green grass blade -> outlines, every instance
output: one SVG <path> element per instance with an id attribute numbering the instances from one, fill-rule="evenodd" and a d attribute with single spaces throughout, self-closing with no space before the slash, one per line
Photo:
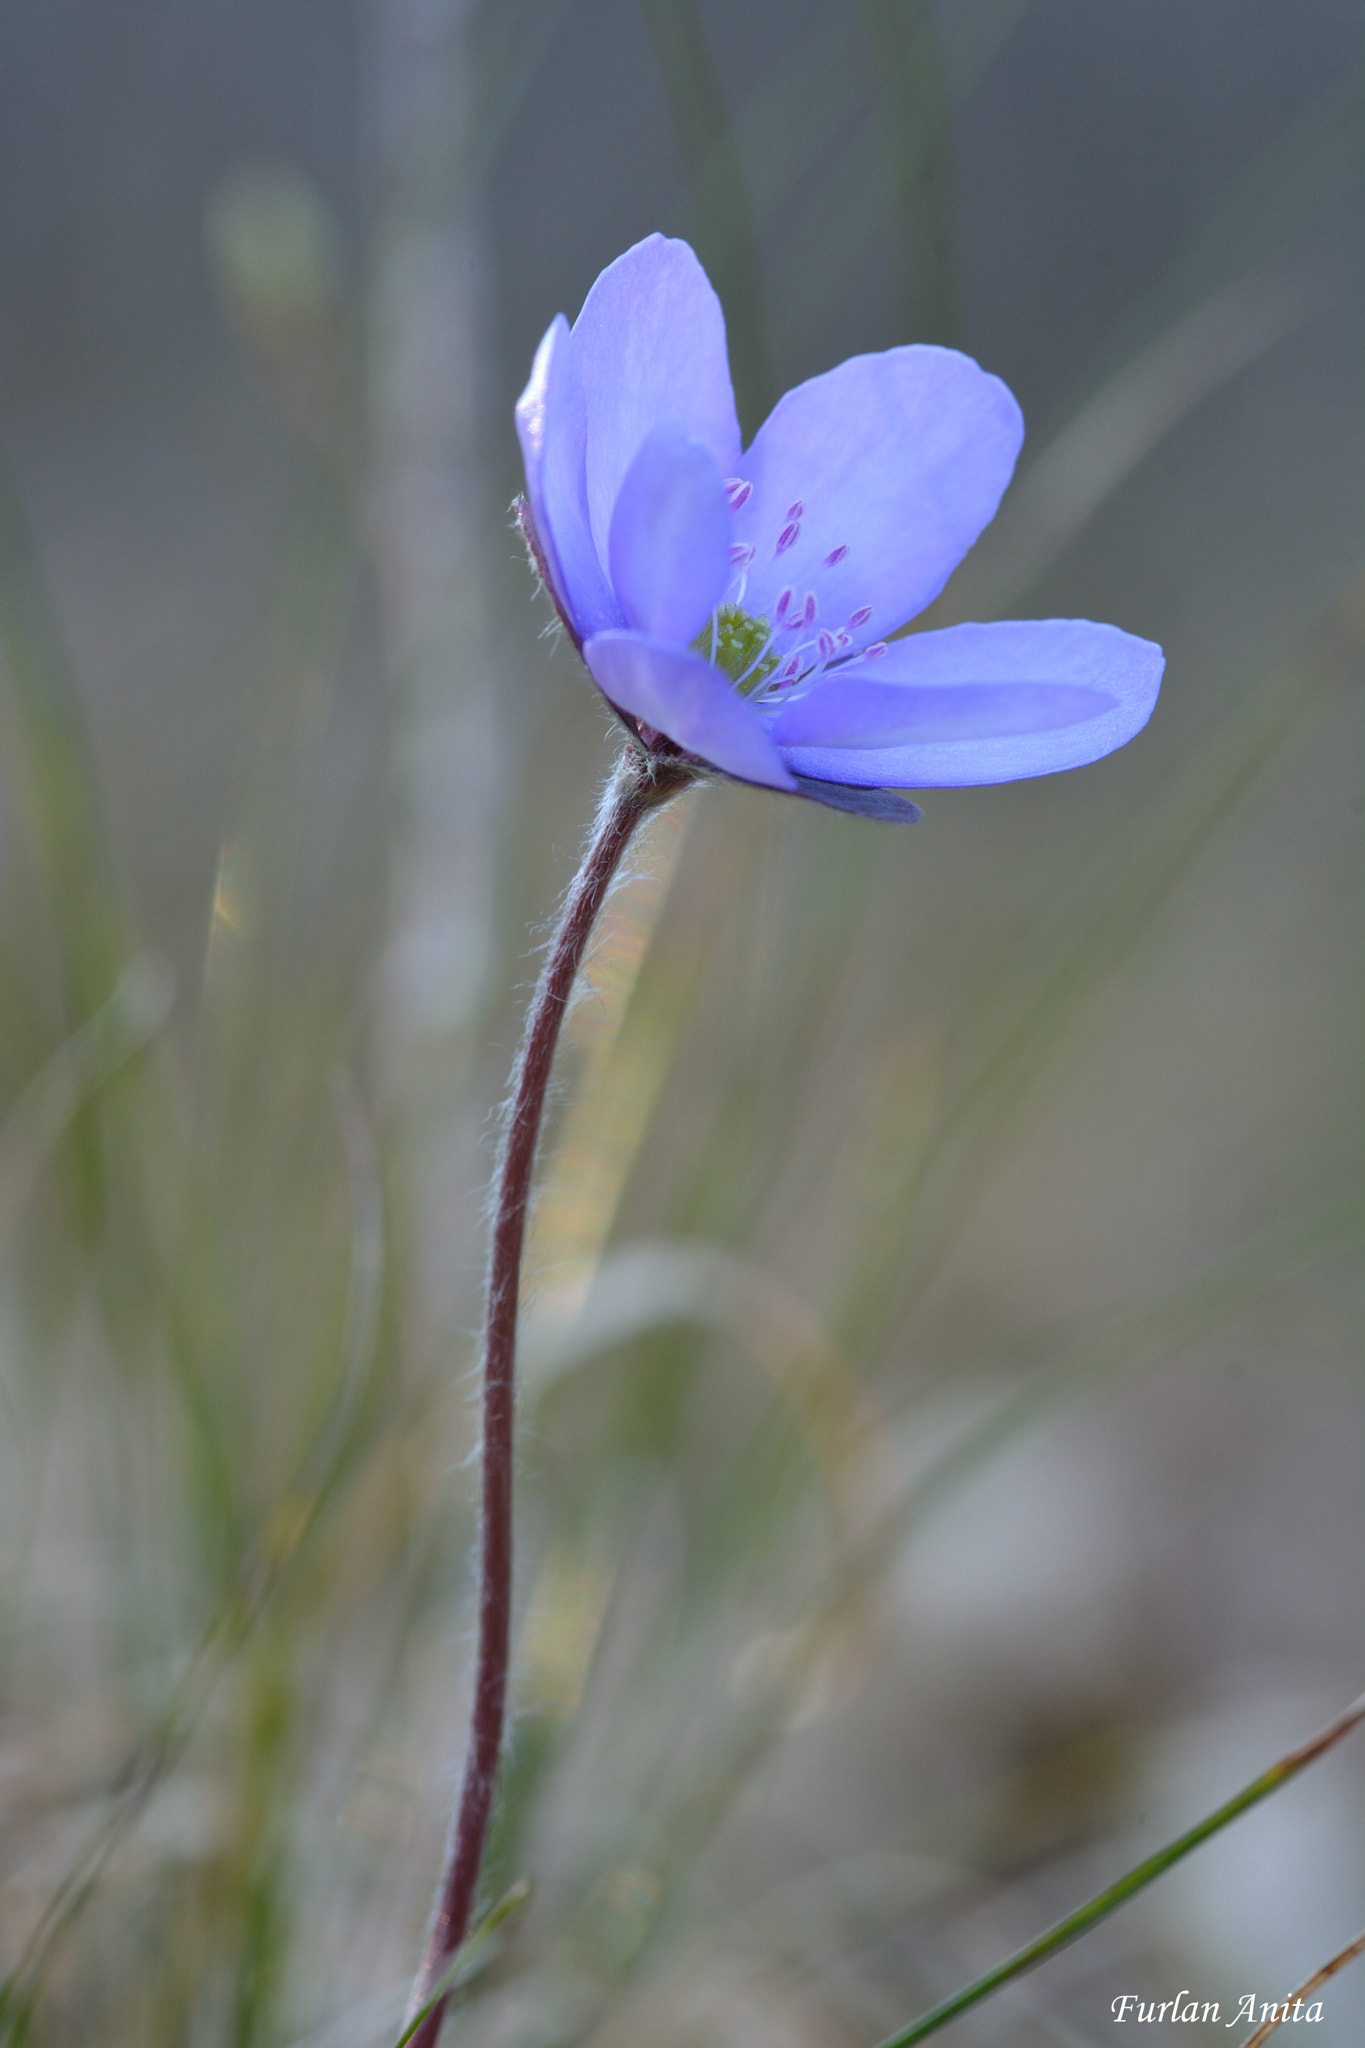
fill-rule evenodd
<path id="1" fill-rule="evenodd" d="M 493 1960 L 494 1952 L 489 1945 L 493 1935 L 503 1923 L 529 1901 L 532 1890 L 530 1881 L 523 1878 L 514 1883 L 475 1926 L 451 1958 L 427 2002 L 414 2014 L 395 2044 L 395 2048 L 405 2048 L 442 1999 L 468 1982 Z"/>
<path id="2" fill-rule="evenodd" d="M 49 903 L 71 1023 L 80 1023 L 106 1000 L 128 949 L 123 910 L 112 878 L 116 873 L 88 729 L 56 608 L 17 483 L 7 459 L 0 455 L 0 724 L 8 788 L 30 844 Z"/>
<path id="3" fill-rule="evenodd" d="M 1364 1695 L 1314 1737 L 1276 1762 L 1220 1807 L 1016 1953 L 908 2026 L 878 2044 L 878 2048 L 910 2048 L 1077 1940 L 1211 1838 L 1333 1748 L 1365 1718 Z"/>
<path id="4" fill-rule="evenodd" d="M 707 1769 L 669 1797 L 650 1837 L 665 1893 L 699 1854 L 790 1725 L 792 1705 L 842 1617 L 886 1567 L 916 1519 L 1019 1431 L 1082 1384 L 1151 1365 L 1205 1336 L 1271 1293 L 1357 1245 L 1365 1238 L 1365 1204 L 1355 1201 L 1264 1234 L 1198 1279 L 1112 1324 L 951 1444 L 838 1565 L 817 1603 L 789 1634 L 787 1651 L 774 1665 L 769 1680 L 716 1731 Z M 1297 1751 L 1287 1762 L 1297 1769 L 1312 1756 Z M 1255 1800 L 1239 1794 L 1238 1812 Z M 1183 1837 L 1181 1854 L 1197 1840 Z"/>
<path id="5" fill-rule="evenodd" d="M 27 1085 L 0 1126 L 0 1247 L 7 1245 L 37 1177 L 72 1120 L 113 1075 L 154 1039 L 168 1016 L 174 992 L 174 975 L 164 961 L 141 955 L 127 963 L 109 999 L 60 1044 Z"/>
<path id="6" fill-rule="evenodd" d="M 26 2026 L 59 1949 L 99 1887 L 111 1859 L 179 1760 L 227 1666 L 249 1638 L 344 1466 L 356 1413 L 369 1383 L 378 1347 L 386 1255 L 385 1216 L 374 1140 L 354 1080 L 340 1068 L 333 1073 L 333 1092 L 351 1183 L 352 1218 L 345 1305 L 335 1391 L 292 1484 L 281 1496 L 240 1562 L 235 1578 L 158 1717 L 129 1755 L 112 1789 L 110 1809 L 51 1894 L 13 1972 L 0 1983 L 0 2043 L 17 2042 L 21 2023 Z M 140 999 L 130 1019 L 118 1013 L 118 996 L 86 1026 L 96 1053 L 108 1060 L 129 1055 L 120 1031 L 155 1025 L 155 1013 L 143 1017 L 151 999 L 132 980 L 122 997 L 125 1010 Z M 0 1200 L 4 1193 L 3 1149 L 0 1145 Z"/>

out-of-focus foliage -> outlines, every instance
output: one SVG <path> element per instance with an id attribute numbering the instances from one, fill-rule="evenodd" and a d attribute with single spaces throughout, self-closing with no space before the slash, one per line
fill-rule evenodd
<path id="1" fill-rule="evenodd" d="M 785 386 L 860 349 L 951 339 L 1012 383 L 1031 437 L 1006 508 L 933 617 L 1090 615 L 1164 642 L 1169 676 L 1153 726 L 1120 757 L 1052 782 L 937 794 L 909 833 L 726 787 L 665 811 L 611 907 L 567 1044 L 537 1213 L 524 1347 L 516 1719 L 488 1889 L 534 1888 L 475 1957 L 455 2036 L 470 2043 L 861 2048 L 996 1958 L 1250 1777 L 1361 1685 L 1360 878 L 1365 506 L 1365 24 L 1347 0 L 1093 8 L 1081 1 L 389 0 L 108 9 L 19 0 L 0 26 L 0 1300 L 0 2039 L 58 2044 L 383 2044 L 394 2037 L 437 1863 L 466 1702 L 482 1190 L 530 963 L 611 753 L 595 693 L 546 640 L 504 513 L 516 482 L 510 408 L 541 330 L 624 245 L 657 226 L 691 236 L 724 295 L 747 427 Z M 1279 1996 L 1355 1931 L 1365 1910 L 1361 1760 L 1347 1749 L 974 2023 L 981 2042 L 1098 2041 L 1120 1992 Z M 1365 1996 L 1343 1976 L 1317 2048 L 1356 2044 Z"/>

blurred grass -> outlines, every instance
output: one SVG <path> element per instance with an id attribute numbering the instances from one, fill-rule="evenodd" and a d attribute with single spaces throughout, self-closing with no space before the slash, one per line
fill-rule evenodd
<path id="1" fill-rule="evenodd" d="M 640 0 L 641 12 L 653 43 L 663 82 L 670 99 L 687 178 L 694 245 L 726 309 L 727 333 L 737 408 L 745 440 L 750 439 L 778 397 L 770 357 L 760 261 L 743 166 L 723 87 L 693 0 Z"/>
<path id="2" fill-rule="evenodd" d="M 0 749 L 8 810 L 0 891 L 0 1534 L 0 1784 L 24 1788 L 0 1808 L 1 2034 L 11 2042 L 378 2043 L 392 2038 L 437 1856 L 464 1686 L 481 1149 L 515 1024 L 512 984 L 606 758 L 577 693 L 563 712 L 523 603 L 478 638 L 499 582 L 498 450 L 458 426 L 423 442 L 422 380 L 446 376 L 452 333 L 490 341 L 473 221 L 518 143 L 524 101 L 569 38 L 607 33 L 589 8 L 393 4 L 390 52 L 413 99 L 371 223 L 375 257 L 354 266 L 311 187 L 259 166 L 221 188 L 210 231 L 222 296 L 254 363 L 290 468 L 197 958 L 171 972 L 148 943 L 100 753 L 15 482 L 0 478 Z M 534 1895 L 490 1936 L 460 2004 L 459 2038 L 491 2043 L 866 2043 L 932 1994 L 905 1934 L 949 1922 L 1018 1868 L 1048 1897 L 1054 1860 L 971 1817 L 1008 1809 L 1028 1688 L 987 1695 L 897 1605 L 908 1546 L 989 1464 L 1274 1311 L 1285 1358 L 1344 1312 L 1359 1255 L 1360 1205 L 1287 1076 L 1262 1067 L 1256 1083 L 1307 1164 L 1285 1188 L 1268 1138 L 1219 1174 L 1245 1227 L 1202 1225 L 1153 1287 L 1138 1199 L 1111 1186 L 1118 1251 L 1090 1291 L 1026 1291 L 953 1334 L 953 1275 L 991 1274 L 990 1195 L 1020 1145 L 1052 1132 L 1081 1060 L 1185 964 L 1177 927 L 1211 887 L 1212 854 L 1350 730 L 1365 608 L 1352 582 L 1308 632 L 1287 598 L 1280 659 L 1197 711 L 1194 665 L 1174 662 L 1166 701 L 1187 743 L 1179 767 L 1133 750 L 1102 788 L 946 797 L 905 837 L 724 788 L 664 814 L 611 907 L 569 1036 L 534 1235 L 526 1356 L 519 1702 L 488 1895 L 534 1877 Z M 867 0 L 836 76 L 817 19 L 775 27 L 757 70 L 712 8 L 641 6 L 686 182 L 678 197 L 726 303 L 745 423 L 762 416 L 793 326 L 820 327 L 887 217 L 896 334 L 945 339 L 962 325 L 953 151 L 960 96 L 1029 10 L 979 7 L 952 47 L 919 0 Z M 1288 274 L 1269 266 L 1357 188 L 1359 74 L 1284 127 L 1099 353 L 977 584 L 983 606 L 1025 602 L 1172 428 L 1300 327 L 1255 320 Z M 1129 1739 L 1242 1677 L 1232 1658 L 1178 1669 L 1147 1698 L 1051 1703 Z M 372 594 L 378 560 L 389 679 L 360 723 L 366 765 L 344 773 Z M 1127 1813 L 1122 1741 L 1074 1810 L 1086 1841 Z M 463 718 L 448 802 L 479 831 L 443 839 L 441 693 Z M 425 925 L 419 875 L 461 860 L 459 919 Z M 461 946 L 452 1001 L 395 968 Z M 1344 1018 L 1356 986 L 1340 926 L 1320 1001 Z M 1064 465 L 1089 484 L 1059 526 L 1038 495 Z M 456 547 L 486 528 L 456 566 L 419 557 L 424 532 Z M 1144 1105 L 1120 1099 L 1111 1126 L 1141 1149 Z M 1320 1667 L 1358 1651 L 1348 1625 L 1316 1648 Z M 1190 1005 L 1217 1000 L 1215 960 L 1197 967 Z M 945 1390 L 964 1402 L 946 1444 L 933 1412 Z M 1340 858 L 1305 831 L 1304 874 Z M 1179 480 L 1158 487 L 1156 518 L 1178 519 Z M 1136 1932 L 1123 1967 L 1164 1966 Z"/>
<path id="3" fill-rule="evenodd" d="M 954 272 L 953 213 L 947 84 L 935 12 L 930 0 L 864 0 L 871 54 L 883 94 L 883 144 L 892 199 L 890 214 L 899 231 L 897 323 L 903 333 L 920 341 L 951 345 L 958 340 L 957 287 Z"/>

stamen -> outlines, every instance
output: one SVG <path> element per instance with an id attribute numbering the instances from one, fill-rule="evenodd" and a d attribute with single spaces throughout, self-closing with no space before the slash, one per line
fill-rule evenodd
<path id="1" fill-rule="evenodd" d="M 738 510 L 746 503 L 752 492 L 752 482 L 736 477 L 725 479 L 723 487 L 731 509 Z"/>
<path id="2" fill-rule="evenodd" d="M 789 507 L 786 514 L 786 518 L 788 522 L 798 521 L 802 518 L 805 509 L 803 501 L 797 500 Z"/>
<path id="3" fill-rule="evenodd" d="M 800 533 L 800 527 L 799 522 L 793 521 L 783 527 L 776 544 L 775 555 L 779 556 L 785 552 L 794 544 Z"/>
<path id="4" fill-rule="evenodd" d="M 854 611 L 850 616 L 847 622 L 848 628 L 852 631 L 856 631 L 869 622 L 873 611 L 872 606 L 863 606 Z"/>
<path id="5" fill-rule="evenodd" d="M 829 567 L 838 566 L 847 556 L 849 552 L 848 544 L 840 544 L 825 557 L 824 566 Z"/>
<path id="6" fill-rule="evenodd" d="M 835 637 L 823 628 L 817 636 L 817 645 L 821 661 L 828 662 L 837 650 L 838 644 Z"/>
<path id="7" fill-rule="evenodd" d="M 800 655 L 791 657 L 776 679 L 778 686 L 786 686 L 795 680 L 800 670 Z"/>
<path id="8" fill-rule="evenodd" d="M 747 591 L 747 575 L 756 551 L 752 544 L 733 543 L 728 551 L 732 567 L 737 571 L 727 593 L 727 602 L 741 608 Z"/>
<path id="9" fill-rule="evenodd" d="M 871 645 L 863 650 L 861 658 L 867 660 L 875 660 L 885 655 L 888 650 L 887 643 L 883 641 Z"/>
<path id="10" fill-rule="evenodd" d="M 806 627 L 813 625 L 817 615 L 817 601 L 814 592 L 808 592 L 805 599 L 801 614 L 801 623 Z"/>
<path id="11" fill-rule="evenodd" d="M 788 585 L 779 595 L 774 608 L 773 618 L 776 625 L 781 626 L 795 595 L 794 589 Z"/>

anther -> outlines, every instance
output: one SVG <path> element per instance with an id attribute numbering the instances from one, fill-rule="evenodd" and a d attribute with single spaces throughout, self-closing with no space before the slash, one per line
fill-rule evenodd
<path id="1" fill-rule="evenodd" d="M 731 509 L 739 509 L 746 503 L 752 492 L 752 482 L 736 477 L 725 479 L 723 487 Z"/>
<path id="2" fill-rule="evenodd" d="M 800 532 L 799 522 L 792 521 L 784 526 L 778 537 L 775 550 L 775 555 L 780 555 L 787 551 L 795 542 Z"/>
<path id="3" fill-rule="evenodd" d="M 829 567 L 838 566 L 847 556 L 849 552 L 848 544 L 840 544 L 825 557 L 824 566 Z"/>
<path id="4" fill-rule="evenodd" d="M 821 661 L 828 662 L 837 650 L 838 644 L 834 636 L 823 628 L 817 636 L 817 645 Z"/>
<path id="5" fill-rule="evenodd" d="M 737 567 L 746 568 L 752 563 L 756 550 L 752 544 L 744 543 L 735 543 L 730 545 L 729 556 L 731 564 Z"/>
<path id="6" fill-rule="evenodd" d="M 808 592 L 805 598 L 801 613 L 801 623 L 808 628 L 813 624 L 817 615 L 817 601 L 814 592 Z"/>
<path id="7" fill-rule="evenodd" d="M 883 641 L 871 645 L 863 650 L 861 658 L 867 660 L 877 659 L 885 655 L 888 650 L 887 643 Z"/>
<path id="8" fill-rule="evenodd" d="M 853 612 L 846 623 L 851 631 L 856 631 L 866 624 L 871 619 L 873 608 L 870 606 L 863 606 Z"/>
<path id="9" fill-rule="evenodd" d="M 798 521 L 802 518 L 805 509 L 803 501 L 797 500 L 789 507 L 786 514 L 787 521 Z"/>
<path id="10" fill-rule="evenodd" d="M 782 590 L 776 601 L 773 615 L 775 624 L 780 626 L 783 622 L 795 595 L 794 589 L 789 586 Z"/>

